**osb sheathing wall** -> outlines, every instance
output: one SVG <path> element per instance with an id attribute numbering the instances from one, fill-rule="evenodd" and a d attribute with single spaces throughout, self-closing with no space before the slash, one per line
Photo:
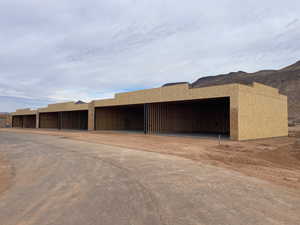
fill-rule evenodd
<path id="1" fill-rule="evenodd" d="M 238 140 L 242 140 L 264 138 L 286 136 L 288 135 L 288 118 L 287 101 L 287 97 L 279 94 L 277 89 L 266 86 L 258 83 L 254 83 L 252 87 L 241 85 L 239 87 L 239 93 L 238 122 L 239 120 L 238 127 L 239 132 L 238 136 Z"/>
<path id="2" fill-rule="evenodd" d="M 198 99 L 212 98 L 223 97 L 227 97 L 232 96 L 233 98 L 237 96 L 238 92 L 238 84 L 234 84 L 215 86 L 200 88 L 189 88 L 188 84 L 179 84 L 181 85 L 176 85 L 158 88 L 149 89 L 136 91 L 133 92 L 121 93 L 115 95 L 115 98 L 109 99 L 99 100 L 93 101 L 95 107 L 106 106 L 122 105 L 137 104 L 152 103 L 161 102 L 178 101 Z"/>
<path id="3" fill-rule="evenodd" d="M 48 107 L 44 108 L 39 108 L 38 111 L 39 113 L 48 112 L 60 112 L 67 111 L 84 110 L 88 110 L 88 103 L 78 104 L 73 103 L 75 102 L 67 102 L 63 103 L 49 104 Z"/>
<path id="4" fill-rule="evenodd" d="M 200 88 L 189 88 L 188 84 L 182 84 L 178 85 L 164 87 L 142 90 L 132 92 L 122 93 L 116 94 L 114 99 L 97 100 L 92 102 L 93 106 L 96 107 L 123 105 L 136 104 L 153 103 L 164 102 L 179 101 L 199 99 L 215 98 L 222 97 L 230 97 L 230 135 L 233 140 L 238 140 L 238 132 L 237 128 L 238 116 L 238 98 L 239 84 L 232 84 L 215 86 Z M 92 123 L 89 124 L 93 127 L 89 127 L 89 130 L 93 130 L 94 128 Z"/>
<path id="5" fill-rule="evenodd" d="M 20 109 L 16 110 L 16 112 L 11 113 L 11 116 L 20 115 L 36 115 L 36 128 L 39 128 L 40 117 L 40 113 L 57 112 L 71 111 L 88 110 L 89 106 L 89 104 L 87 103 L 79 104 L 75 104 L 75 102 L 65 102 L 63 103 L 49 104 L 48 106 L 44 108 L 40 108 L 36 110 L 32 110 L 28 108 L 24 109 Z"/>
<path id="6" fill-rule="evenodd" d="M 37 117 L 39 121 L 36 123 L 40 124 L 40 128 L 59 128 L 76 129 L 77 127 L 77 126 L 73 124 L 69 124 L 71 118 L 69 118 L 65 115 L 73 115 L 73 119 L 75 115 L 70 112 L 78 111 L 77 112 L 85 110 L 88 111 L 89 107 L 89 103 L 75 104 L 75 102 L 64 102 L 66 103 L 62 103 L 50 104 L 44 108 L 39 108 L 37 111 L 39 116 Z M 50 114 L 52 113 L 56 113 L 61 112 L 64 116 L 64 120 L 60 122 L 58 117 L 60 116 L 58 115 L 54 116 Z M 78 121 L 78 122 L 78 128 L 83 128 L 83 127 L 84 126 L 80 125 L 82 121 Z M 41 115 L 44 116 L 43 121 L 42 121 L 40 117 Z M 53 118 L 53 121 L 51 121 L 51 118 Z M 85 130 L 85 125 L 84 127 Z"/>
<path id="7" fill-rule="evenodd" d="M 183 84 L 165 87 L 143 90 L 132 92 L 116 94 L 114 99 L 96 100 L 88 104 L 75 104 L 71 102 L 55 104 L 51 104 L 46 108 L 39 109 L 36 113 L 38 115 L 41 112 L 57 112 L 79 110 L 88 110 L 88 130 L 95 130 L 95 108 L 109 106 L 137 104 L 153 103 L 201 99 L 225 97 L 230 97 L 230 137 L 234 140 L 241 140 L 262 138 L 282 136 L 288 136 L 287 97 L 279 94 L 277 89 L 256 83 L 251 86 L 237 84 L 231 84 L 198 88 L 189 88 L 188 84 Z M 31 113 L 31 111 L 27 109 L 23 111 L 19 110 L 14 114 L 19 115 Z M 37 122 L 39 117 L 37 115 Z"/>
<path id="8" fill-rule="evenodd" d="M 17 109 L 16 112 L 11 113 L 11 116 L 20 115 L 34 115 L 38 112 L 36 110 L 32 110 L 29 108 L 25 108 L 27 109 Z"/>
<path id="9" fill-rule="evenodd" d="M 183 84 L 159 88 L 143 90 L 132 92 L 116 94 L 115 98 L 103 100 L 93 101 L 92 103 L 94 107 L 121 105 L 136 104 L 152 103 L 176 101 L 211 98 L 226 97 L 230 97 L 230 137 L 234 140 L 241 140 L 283 136 L 288 136 L 287 97 L 279 94 L 277 89 L 256 83 L 254 83 L 250 86 L 238 84 L 231 84 L 198 88 L 189 88 L 188 84 Z M 93 124 L 91 123 L 91 129 L 94 129 Z"/>
<path id="10" fill-rule="evenodd" d="M 38 110 L 32 110 L 28 108 L 24 109 L 19 109 L 14 112 L 10 114 L 11 118 L 11 126 L 15 125 L 15 127 L 20 127 L 20 123 L 20 118 L 16 118 L 16 117 L 20 116 L 27 116 L 32 117 L 30 116 L 35 116 L 36 120 L 38 120 L 37 111 Z M 24 118 L 22 118 L 22 127 L 27 127 L 32 128 L 32 118 L 29 119 L 30 122 L 28 122 L 28 118 L 26 117 L 25 120 L 25 124 L 23 124 L 24 122 Z M 37 126 L 37 122 L 35 122 L 36 127 Z M 18 121 L 19 121 L 19 122 L 15 122 Z M 15 120 L 14 118 L 15 117 Z M 16 121 L 13 121 L 14 120 Z M 23 126 L 24 125 L 26 126 Z"/>
<path id="11" fill-rule="evenodd" d="M 90 102 L 92 103 L 89 103 L 88 108 L 88 130 L 90 130 L 91 131 L 95 129 L 95 110 L 94 101 Z"/>

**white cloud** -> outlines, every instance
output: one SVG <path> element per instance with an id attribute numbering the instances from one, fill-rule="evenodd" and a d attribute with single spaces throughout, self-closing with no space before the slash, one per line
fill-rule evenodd
<path id="1" fill-rule="evenodd" d="M 195 0 L 184 1 L 158 0 L 127 0 L 95 1 L 47 0 L 43 1 L 33 0 L 21 1 L 13 0 L 7 1 L 0 1 L 0 96 L 9 96 L 20 97 L 19 101 L 33 106 L 36 104 L 23 99 L 34 99 L 47 102 L 47 101 L 76 100 L 88 100 L 105 97 L 111 97 L 112 93 L 124 90 L 133 90 L 162 85 L 167 82 L 186 81 L 190 82 L 202 76 L 239 70 L 252 71 L 268 68 L 278 68 L 299 60 L 300 50 L 300 2 L 295 0 L 285 1 L 264 1 L 252 0 L 245 1 L 227 0 L 206 2 Z"/>

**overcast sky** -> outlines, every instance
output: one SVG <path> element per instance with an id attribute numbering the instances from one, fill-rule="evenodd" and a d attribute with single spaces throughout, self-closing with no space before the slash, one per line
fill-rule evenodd
<path id="1" fill-rule="evenodd" d="M 300 0 L 294 0 L 248 0 L 211 0 L 207 1 L 191 0 L 182 1 L 168 0 L 62 0 L 0 0 L 0 111 L 12 111 L 17 108 L 45 106 L 50 102 L 57 102 L 75 100 L 88 100 L 110 97 L 117 92 L 156 87 L 168 82 L 186 81 L 191 82 L 200 77 L 240 70 L 251 72 L 262 69 L 276 69 L 293 63 L 300 59 Z"/>

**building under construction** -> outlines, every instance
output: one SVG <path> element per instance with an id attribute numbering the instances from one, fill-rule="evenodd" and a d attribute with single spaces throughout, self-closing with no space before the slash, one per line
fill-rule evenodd
<path id="1" fill-rule="evenodd" d="M 277 89 L 254 82 L 251 86 L 239 84 L 231 84 L 197 88 L 190 88 L 188 84 L 181 84 L 157 88 L 117 94 L 112 99 L 94 100 L 89 103 L 71 102 L 52 104 L 45 108 L 40 108 L 36 110 L 22 109 L 11 114 L 13 127 L 28 128 L 67 129 L 91 130 L 139 131 L 148 134 L 170 133 L 191 134 L 220 134 L 229 136 L 233 140 L 243 140 L 284 136 L 288 136 L 288 124 L 287 97 L 280 94 Z"/>

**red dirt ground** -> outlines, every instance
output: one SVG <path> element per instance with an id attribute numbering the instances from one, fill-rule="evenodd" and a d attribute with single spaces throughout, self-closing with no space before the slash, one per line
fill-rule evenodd
<path id="1" fill-rule="evenodd" d="M 213 165 L 230 169 L 240 172 L 246 175 L 255 177 L 277 184 L 300 190 L 300 127 L 294 127 L 290 132 L 289 137 L 274 138 L 251 141 L 244 141 L 238 142 L 227 140 L 223 140 L 219 146 L 218 139 L 209 138 L 147 135 L 130 133 L 104 132 L 87 132 L 27 129 L 1 129 L 2 131 L 21 132 L 25 132 L 52 135 L 83 141 L 124 147 L 139 150 L 155 152 L 166 154 L 174 155 Z M 0 168 L 0 181 L 1 179 L 1 166 Z"/>

